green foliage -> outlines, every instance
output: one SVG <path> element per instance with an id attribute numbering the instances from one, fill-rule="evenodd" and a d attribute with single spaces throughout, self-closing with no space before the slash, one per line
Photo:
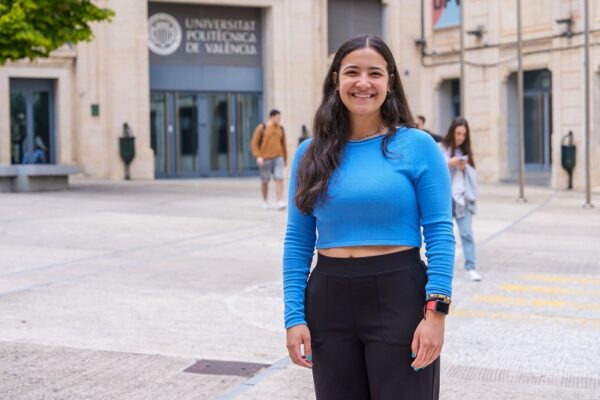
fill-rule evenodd
<path id="1" fill-rule="evenodd" d="M 24 58 L 34 59 L 38 57 L 47 57 L 50 52 L 69 42 L 75 43 L 92 40 L 93 36 L 89 23 L 93 22 L 110 21 L 114 14 L 112 10 L 98 7 L 89 0 L 0 0 L 0 65 L 9 60 L 16 60 Z"/>

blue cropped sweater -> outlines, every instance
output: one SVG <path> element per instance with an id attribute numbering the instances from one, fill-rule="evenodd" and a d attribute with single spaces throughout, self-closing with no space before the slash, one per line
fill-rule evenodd
<path id="1" fill-rule="evenodd" d="M 318 200 L 312 213 L 308 215 L 301 213 L 295 205 L 296 177 L 299 163 L 312 140 L 306 140 L 297 149 L 292 166 L 289 190 L 288 220 L 284 243 L 283 272 L 285 315 L 285 328 L 305 323 L 304 308 L 305 289 L 315 248 L 326 248 L 373 245 L 399 245 L 421 247 L 421 226 L 426 246 L 426 255 L 428 260 L 426 292 L 451 296 L 455 245 L 451 209 L 451 195 L 449 171 L 441 151 L 428 133 L 412 128 L 401 127 L 394 134 L 388 143 L 389 156 L 384 156 L 381 148 L 383 135 L 360 141 L 347 141 L 339 165 L 330 178 L 326 197 Z"/>

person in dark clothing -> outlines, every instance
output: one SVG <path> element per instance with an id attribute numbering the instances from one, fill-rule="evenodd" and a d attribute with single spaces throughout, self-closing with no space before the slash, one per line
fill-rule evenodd
<path id="1" fill-rule="evenodd" d="M 426 118 L 422 115 L 418 115 L 416 118 L 416 124 L 417 128 L 426 132 L 430 135 L 431 135 L 434 140 L 436 143 L 441 142 L 443 138 L 440 136 L 436 134 L 425 128 Z"/>

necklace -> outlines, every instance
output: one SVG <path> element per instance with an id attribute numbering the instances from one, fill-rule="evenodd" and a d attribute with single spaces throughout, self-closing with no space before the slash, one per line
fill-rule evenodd
<path id="1" fill-rule="evenodd" d="M 362 136 L 355 139 L 351 139 L 351 140 L 356 141 L 360 141 L 376 135 L 376 134 L 380 133 L 383 128 L 384 127 L 378 127 L 375 131 L 369 134 L 365 135 Z"/>

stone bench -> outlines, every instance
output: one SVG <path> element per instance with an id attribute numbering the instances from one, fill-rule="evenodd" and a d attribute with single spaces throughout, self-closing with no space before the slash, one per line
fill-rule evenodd
<path id="1" fill-rule="evenodd" d="M 25 164 L 21 165 L 0 165 L 0 192 L 29 192 L 42 191 L 65 190 L 68 188 L 68 176 L 72 174 L 76 174 L 80 172 L 79 168 L 74 166 L 43 164 Z"/>

